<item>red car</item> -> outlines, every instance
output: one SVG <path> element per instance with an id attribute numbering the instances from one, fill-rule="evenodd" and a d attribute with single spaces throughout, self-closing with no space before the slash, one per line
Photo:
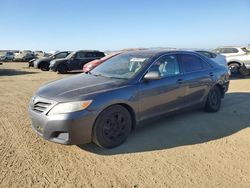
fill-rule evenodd
<path id="1" fill-rule="evenodd" d="M 84 65 L 83 69 L 83 73 L 84 72 L 86 73 L 90 71 L 102 63 L 109 59 L 122 53 L 123 52 L 116 52 L 111 54 L 110 54 L 100 59 L 97 59 L 90 62 Z"/>

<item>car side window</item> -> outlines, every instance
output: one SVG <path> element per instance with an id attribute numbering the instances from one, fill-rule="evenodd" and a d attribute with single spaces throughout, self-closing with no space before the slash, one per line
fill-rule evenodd
<path id="1" fill-rule="evenodd" d="M 199 71 L 205 69 L 209 67 L 209 65 L 200 58 L 194 55 L 186 54 L 181 54 L 183 55 L 179 55 L 181 61 L 185 72 L 187 72 L 187 73 Z"/>
<path id="2" fill-rule="evenodd" d="M 57 60 L 59 58 L 64 58 L 69 54 L 67 52 L 63 52 L 61 53 L 60 53 L 55 56 Z"/>
<path id="3" fill-rule="evenodd" d="M 176 56 L 174 55 L 167 55 L 160 58 L 154 62 L 154 64 L 150 67 L 149 71 L 155 71 L 159 72 L 159 73 L 162 78 L 165 77 L 172 76 L 180 74 L 180 69 L 178 61 Z"/>
<path id="4" fill-rule="evenodd" d="M 239 52 L 238 49 L 234 48 L 223 48 L 221 53 L 238 53 Z"/>
<path id="5" fill-rule="evenodd" d="M 94 53 L 88 52 L 90 53 L 86 53 L 85 56 L 87 58 L 91 58 L 96 57 L 95 53 Z"/>
<path id="6" fill-rule="evenodd" d="M 105 56 L 105 54 L 101 52 L 97 52 L 96 54 L 95 52 L 96 57 L 97 57 L 101 58 Z"/>
<path id="7" fill-rule="evenodd" d="M 84 52 L 78 52 L 77 54 L 76 52 L 75 59 L 82 59 L 86 58 L 86 53 Z"/>

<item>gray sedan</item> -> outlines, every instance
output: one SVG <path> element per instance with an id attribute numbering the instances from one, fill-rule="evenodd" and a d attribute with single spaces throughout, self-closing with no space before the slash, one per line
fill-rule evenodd
<path id="1" fill-rule="evenodd" d="M 49 83 L 41 87 L 32 98 L 29 105 L 29 112 L 33 130 L 39 135 L 48 140 L 63 144 L 81 144 L 93 142 L 102 147 L 109 148 L 115 147 L 123 143 L 126 139 L 131 131 L 140 123 L 152 118 L 168 114 L 185 108 L 194 107 L 202 107 L 209 112 L 217 112 L 220 108 L 222 99 L 228 89 L 229 83 L 229 76 L 227 68 L 218 64 L 206 57 L 195 52 L 185 51 L 152 51 L 147 50 L 141 51 L 128 52 L 112 58 L 97 67 L 87 74 L 80 74 Z"/>

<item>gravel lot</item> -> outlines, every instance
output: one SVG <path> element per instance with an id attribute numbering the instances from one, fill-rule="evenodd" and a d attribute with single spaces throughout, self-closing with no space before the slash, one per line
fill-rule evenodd
<path id="1" fill-rule="evenodd" d="M 25 63 L 3 63 L 0 68 L 0 187 L 192 187 L 250 187 L 250 78 L 231 80 L 230 89 L 223 101 L 221 111 L 217 113 L 208 113 L 198 110 L 187 112 L 163 119 L 135 130 L 124 144 L 116 149 L 108 150 L 101 149 L 92 144 L 81 146 L 66 146 L 53 143 L 44 140 L 35 134 L 31 129 L 27 109 L 29 100 L 38 87 L 47 82 L 70 75 L 59 75 L 53 72 L 43 72 L 33 69 L 29 69 Z"/>

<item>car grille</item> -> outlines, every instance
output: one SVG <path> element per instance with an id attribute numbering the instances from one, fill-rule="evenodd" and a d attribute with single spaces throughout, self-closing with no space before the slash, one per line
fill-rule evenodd
<path id="1" fill-rule="evenodd" d="M 55 105 L 55 102 L 45 99 L 44 99 L 40 97 L 34 97 L 36 98 L 32 98 L 31 105 L 31 109 L 36 112 L 39 113 L 47 112 L 53 105 L 54 103 Z"/>
<path id="2" fill-rule="evenodd" d="M 33 107 L 33 110 L 40 113 L 44 112 L 51 104 L 52 103 L 40 102 L 36 102 Z"/>

